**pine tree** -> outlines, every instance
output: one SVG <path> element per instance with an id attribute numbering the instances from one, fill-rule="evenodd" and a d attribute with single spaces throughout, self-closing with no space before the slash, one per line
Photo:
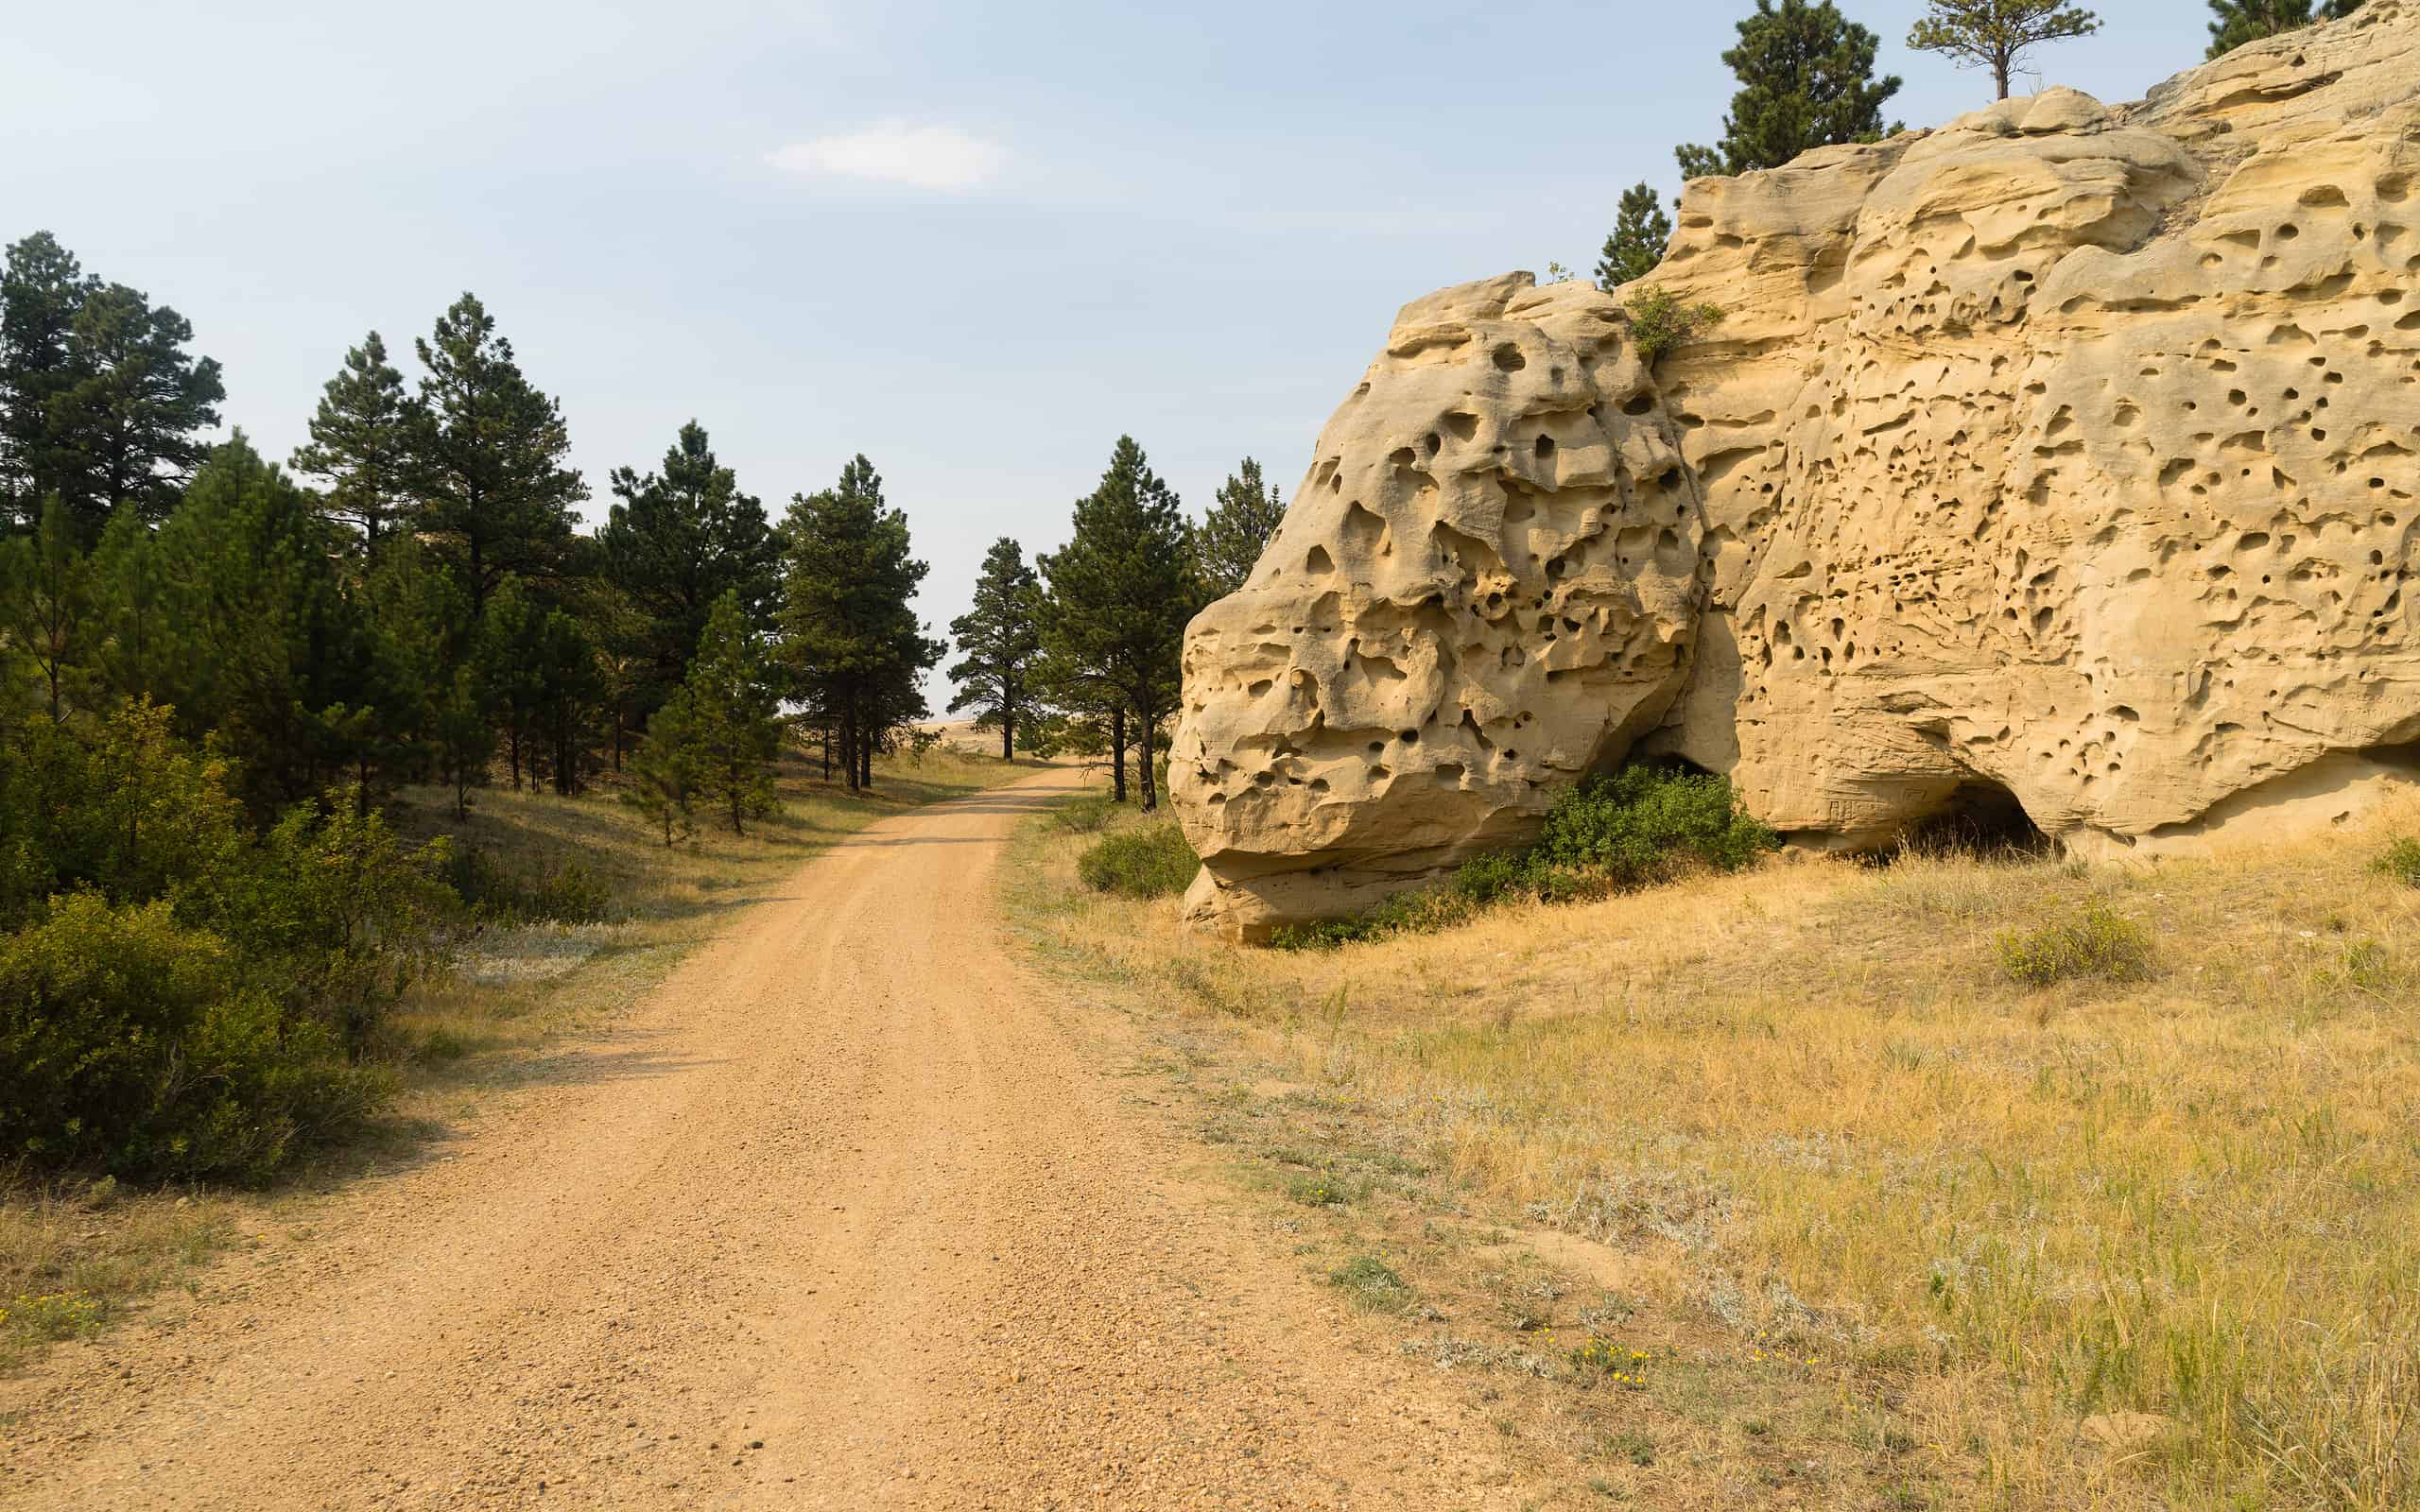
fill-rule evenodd
<path id="1" fill-rule="evenodd" d="M 1194 535 L 1204 590 L 1210 597 L 1222 597 L 1240 590 L 1286 512 L 1278 489 L 1264 482 L 1261 466 L 1249 455 L 1216 491 L 1216 502 Z"/>
<path id="2" fill-rule="evenodd" d="M 1642 181 L 1623 193 L 1618 206 L 1616 227 L 1604 243 L 1595 277 L 1597 286 L 1607 294 L 1649 272 L 1661 261 L 1673 231 L 1672 221 L 1663 208 L 1657 192 L 1648 183 Z"/>
<path id="3" fill-rule="evenodd" d="M 574 548 L 574 507 L 588 494 L 579 472 L 563 465 L 569 450 L 567 430 L 556 402 L 530 386 L 480 301 L 466 292 L 438 321 L 431 337 L 415 340 L 416 352 L 424 369 L 413 426 L 409 476 L 416 501 L 411 525 L 461 578 L 475 610 L 483 613 L 489 597 L 507 577 L 517 576 L 540 586 L 560 577 Z"/>
<path id="4" fill-rule="evenodd" d="M 518 577 L 507 576 L 495 584 L 483 609 L 477 611 L 478 630 L 475 657 L 481 685 L 497 722 L 512 790 L 520 791 L 525 774 L 535 783 L 535 758 L 545 692 L 534 654 L 547 612 L 534 601 Z"/>
<path id="5" fill-rule="evenodd" d="M 835 732 L 851 789 L 871 783 L 873 755 L 889 746 L 898 728 L 925 714 L 921 678 L 942 655 L 942 644 L 926 637 L 911 605 L 927 565 L 911 558 L 906 516 L 884 503 L 879 476 L 862 455 L 845 466 L 837 489 L 794 499 L 782 529 L 786 559 L 781 615 L 783 652 L 812 721 Z"/>
<path id="6" fill-rule="evenodd" d="M 0 541 L 0 632 L 31 662 L 51 723 L 65 720 L 80 688 L 96 613 L 93 566 L 78 548 L 67 507 L 54 497 L 30 536 Z"/>
<path id="7" fill-rule="evenodd" d="M 156 538 L 163 643 L 153 662 L 162 685 L 148 691 L 174 710 L 179 731 L 196 744 L 215 734 L 242 760 L 237 787 L 256 816 L 308 798 L 356 768 L 359 744 L 365 737 L 371 652 L 358 607 L 349 600 L 337 567 L 334 531 L 318 514 L 313 497 L 257 454 L 240 433 L 214 451 Z"/>
<path id="8" fill-rule="evenodd" d="M 1138 779 L 1145 811 L 1157 807 L 1152 758 L 1160 724 L 1174 709 L 1180 689 L 1182 639 L 1184 627 L 1204 600 L 1178 496 L 1150 471 L 1146 455 L 1131 437 L 1120 437 L 1098 488 L 1075 507 L 1073 535 L 1065 549 L 1039 559 L 1048 585 L 1042 622 L 1051 683 L 1063 704 L 1108 713 L 1119 766 L 1129 738 L 1139 746 Z M 1130 713 L 1135 722 L 1131 738 L 1125 727 Z"/>
<path id="9" fill-rule="evenodd" d="M 2204 56 L 2212 60 L 2250 42 L 2301 28 L 2317 21 L 2342 19 L 2360 9 L 2360 0 L 2208 0 L 2213 18 L 2207 28 L 2212 39 Z"/>
<path id="10" fill-rule="evenodd" d="M 629 784 L 619 793 L 620 799 L 661 827 L 667 849 L 695 832 L 693 803 L 701 787 L 699 766 L 700 743 L 687 689 L 676 687 L 648 719 L 645 736 L 631 755 Z"/>
<path id="11" fill-rule="evenodd" d="M 38 232 L 9 247 L 0 272 L 0 525 L 14 520 L 30 527 L 41 521 L 45 499 L 67 492 L 64 464 L 50 425 L 50 402 L 75 379 L 69 341 L 78 312 L 100 282 L 82 273 L 77 259 L 47 232 Z"/>
<path id="12" fill-rule="evenodd" d="M 774 806 L 772 765 L 779 748 L 778 702 L 760 639 L 751 627 L 735 590 L 720 598 L 711 611 L 685 684 L 700 791 L 726 812 L 735 834 L 743 833 L 743 817 L 770 813 Z"/>
<path id="13" fill-rule="evenodd" d="M 1988 67 L 1993 71 L 1997 99 L 2009 97 L 2011 72 L 2026 50 L 2039 43 L 2085 36 L 2099 30 L 2101 23 L 2094 13 L 2061 0 L 1927 0 L 1927 12 L 1915 21 L 1906 43 L 1911 50 L 1939 52 L 1963 66 Z"/>
<path id="14" fill-rule="evenodd" d="M 716 603 L 735 591 L 751 626 L 768 630 L 778 595 L 780 551 L 760 499 L 738 490 L 734 471 L 718 464 L 704 428 L 692 420 L 663 457 L 662 472 L 642 476 L 624 467 L 612 473 L 611 490 L 619 499 L 597 536 L 603 574 L 626 597 L 634 613 L 632 651 L 649 664 L 649 682 L 638 690 L 641 715 L 682 681 Z"/>
<path id="15" fill-rule="evenodd" d="M 1675 150 L 1684 179 L 1779 167 L 1808 149 L 1826 145 L 1875 140 L 1903 129 L 1895 123 L 1885 129 L 1882 106 L 1902 85 L 1895 75 L 1876 79 L 1873 71 L 1879 39 L 1869 28 L 1847 21 L 1830 0 L 1757 0 L 1756 11 L 1737 24 L 1738 43 L 1721 55 L 1741 84 L 1724 119 L 1724 136 L 1715 147 L 1685 144 Z"/>
<path id="16" fill-rule="evenodd" d="M 297 472 L 323 480 L 327 487 L 327 513 L 357 533 L 366 551 L 373 554 L 407 510 L 416 412 L 400 371 L 390 365 L 381 335 L 373 329 L 361 346 L 347 351 L 343 369 L 327 383 L 309 428 L 311 441 L 295 452 L 291 462 Z"/>
<path id="17" fill-rule="evenodd" d="M 1038 576 L 1025 561 L 1019 542 L 1002 536 L 988 552 L 975 590 L 972 609 L 950 623 L 950 633 L 963 657 L 948 673 L 959 688 L 947 708 L 953 714 L 970 707 L 980 711 L 977 724 L 998 726 L 1003 761 L 1014 759 L 1018 730 L 1028 717 L 1035 699 L 1034 684 L 1041 649 Z"/>
<path id="18" fill-rule="evenodd" d="M 570 797 L 579 792 L 596 766 L 596 719 L 605 703 L 605 686 L 596 652 L 579 618 L 562 609 L 553 609 L 537 621 L 525 654 L 534 694 L 528 715 L 539 743 L 531 772 L 533 783 L 541 774 L 548 778 L 557 795 Z"/>
<path id="19" fill-rule="evenodd" d="M 458 673 L 472 664 L 477 631 L 465 593 L 408 533 L 398 532 L 385 545 L 362 580 L 359 601 L 371 647 L 370 701 L 376 716 L 364 757 L 390 782 L 449 775 L 443 709 L 456 689 Z"/>
<path id="20" fill-rule="evenodd" d="M 153 307 L 144 293 L 112 283 L 88 291 L 69 326 L 67 379 L 47 401 L 47 424 L 60 494 L 74 511 L 81 540 L 95 541 L 112 512 L 130 505 L 149 522 L 164 519 L 212 447 L 197 434 L 217 426 L 224 389 L 216 361 L 190 356 L 191 324 L 169 306 Z"/>

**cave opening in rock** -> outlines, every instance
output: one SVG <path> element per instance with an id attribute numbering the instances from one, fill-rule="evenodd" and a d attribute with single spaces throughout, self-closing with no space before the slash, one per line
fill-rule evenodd
<path id="1" fill-rule="evenodd" d="M 1940 806 L 1910 829 L 1905 849 L 1915 851 L 1961 850 L 1985 857 L 2031 858 L 2056 854 L 2060 847 L 2035 824 L 2013 791 L 2003 784 L 1986 778 L 1969 778 L 1952 790 Z"/>

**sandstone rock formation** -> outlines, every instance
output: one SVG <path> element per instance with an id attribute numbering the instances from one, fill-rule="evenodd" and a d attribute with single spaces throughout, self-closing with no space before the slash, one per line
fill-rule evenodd
<path id="1" fill-rule="evenodd" d="M 2084 853 L 2155 853 L 2231 831 L 2334 819 L 2420 766 L 2420 3 L 2374 0 L 2352 19 L 2250 45 L 2114 110 L 2068 89 L 2004 102 L 1937 130 L 1811 153 L 1781 170 L 1692 182 L 1654 286 L 1725 308 L 1720 326 L 1645 369 L 1620 302 L 1576 282 L 1540 287 L 1525 273 L 1445 290 L 1404 307 L 1380 356 L 1329 422 L 1282 529 L 1242 591 L 1206 610 L 1190 628 L 1171 793 L 1205 868 L 1188 906 L 1235 935 L 1357 908 L 1470 852 L 1523 838 L 1563 785 L 1634 754 L 1663 754 L 1732 774 L 1750 809 L 1803 844 L 1875 847 L 1945 809 L 2016 805 L 2044 833 Z"/>

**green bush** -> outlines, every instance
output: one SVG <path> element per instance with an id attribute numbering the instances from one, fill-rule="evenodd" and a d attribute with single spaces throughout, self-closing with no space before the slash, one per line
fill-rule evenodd
<path id="1" fill-rule="evenodd" d="M 2096 899 L 2032 929 L 2001 933 L 1996 946 L 2005 972 L 2017 983 L 2039 988 L 2070 978 L 2127 982 L 2150 976 L 2153 953 L 2149 931 Z"/>
<path id="2" fill-rule="evenodd" d="M 2373 870 L 2395 879 L 2408 886 L 2420 887 L 2420 839 L 2402 837 L 2394 841 L 2383 854 L 2373 862 Z"/>
<path id="3" fill-rule="evenodd" d="M 284 1015 L 271 993 L 248 984 L 226 942 L 207 932 L 180 925 L 166 902 L 114 906 L 91 891 L 56 899 L 42 920 L 0 940 L 0 1157 L 130 1177 L 266 1177 L 302 1143 L 349 1126 L 374 1110 L 389 1091 L 385 1075 L 348 1063 L 336 1032 L 320 1019 Z"/>
<path id="4" fill-rule="evenodd" d="M 1357 1305 L 1373 1312 L 1402 1313 L 1411 1301 L 1411 1289 L 1402 1277 L 1379 1256 L 1360 1253 L 1329 1273 L 1330 1283 L 1345 1291 Z"/>
<path id="5" fill-rule="evenodd" d="M 1631 338 L 1643 363 L 1651 368 L 1664 353 L 1723 319 L 1725 311 L 1714 304 L 1683 305 L 1672 294 L 1658 287 L 1634 292 L 1624 303 L 1631 318 Z"/>
<path id="6" fill-rule="evenodd" d="M 1780 844 L 1775 833 L 1741 811 L 1727 778 L 1641 765 L 1585 781 L 1561 796 L 1548 812 L 1540 840 L 1525 850 L 1486 853 L 1463 863 L 1443 887 L 1399 894 L 1354 918 L 1279 927 L 1270 943 L 1285 949 L 1317 948 L 1454 927 L 1491 904 L 1515 897 L 1560 902 L 1648 885 L 1695 865 L 1724 872 L 1741 869 Z"/>
<path id="7" fill-rule="evenodd" d="M 1085 850 L 1078 859 L 1078 874 L 1091 889 L 1136 899 L 1150 899 L 1182 892 L 1190 885 L 1201 864 L 1174 822 L 1155 822 L 1107 835 Z"/>
<path id="8" fill-rule="evenodd" d="M 543 922 L 587 923 L 603 919 L 612 900 L 605 883 L 577 860 L 521 871 L 503 865 L 485 848 L 471 848 L 452 852 L 444 874 L 453 890 L 480 919 L 506 924 Z"/>

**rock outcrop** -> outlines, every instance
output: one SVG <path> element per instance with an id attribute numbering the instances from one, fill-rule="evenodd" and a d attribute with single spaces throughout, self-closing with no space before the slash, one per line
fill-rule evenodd
<path id="1" fill-rule="evenodd" d="M 1585 285 L 1513 275 L 1445 290 L 1404 307 L 1382 352 L 1322 432 L 1309 474 L 1247 586 L 1190 627 L 1171 795 L 1205 868 L 1188 907 L 1234 935 L 1353 910 L 1475 851 L 1522 839 L 1564 784 L 1631 756 L 1657 753 L 1731 774 L 1750 809 L 1801 844 L 1876 847 L 1945 810 L 2001 808 L 2083 853 L 2155 853 L 2243 829 L 2327 822 L 2420 768 L 2420 4 L 2374 0 L 2352 19 L 2253 44 L 2116 109 L 2060 88 L 1881 143 L 1821 149 L 1782 169 L 1689 184 L 1670 251 L 1647 284 L 1726 311 L 1720 327 L 1645 368 L 1622 303 Z"/>

